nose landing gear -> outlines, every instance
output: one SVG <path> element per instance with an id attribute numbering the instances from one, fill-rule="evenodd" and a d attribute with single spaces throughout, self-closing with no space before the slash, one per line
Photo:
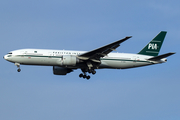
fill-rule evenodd
<path id="1" fill-rule="evenodd" d="M 20 67 L 20 63 L 16 63 L 14 64 L 18 67 L 17 72 L 20 72 L 21 71 Z"/>

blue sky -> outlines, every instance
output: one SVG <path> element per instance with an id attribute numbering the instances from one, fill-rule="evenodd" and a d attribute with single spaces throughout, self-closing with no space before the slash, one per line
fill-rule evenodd
<path id="1" fill-rule="evenodd" d="M 115 0 L 90 0 L 86 1 L 80 0 L 68 0 L 64 1 L 60 0 L 15 0 L 8 0 L 4 1 L 0 1 L 0 13 L 1 17 L 0 22 L 0 53 L 1 57 L 10 51 L 23 48 L 63 49 L 72 50 L 91 50 L 109 43 L 113 42 L 126 36 L 134 36 L 122 44 L 117 50 L 118 52 L 137 53 L 156 35 L 161 31 L 168 31 L 160 53 L 176 52 L 176 54 L 168 58 L 168 62 L 164 64 L 124 70 L 97 70 L 97 74 L 88 81 L 79 78 L 78 76 L 81 71 L 77 70 L 66 76 L 55 76 L 52 71 L 52 67 L 26 66 L 21 66 L 22 71 L 17 73 L 16 66 L 0 58 L 1 65 L 0 80 L 0 119 L 5 120 L 37 120 L 41 119 L 46 120 L 52 119 L 57 120 L 61 119 L 66 120 L 98 120 L 102 119 L 107 120 L 111 119 L 116 120 L 171 120 L 180 120 L 180 73 L 179 58 L 180 30 L 180 10 L 179 6 L 180 2 L 177 0 L 166 1 L 168 0 L 153 0 L 149 1 L 137 0 L 136 1 L 130 0 L 123 1 Z"/>

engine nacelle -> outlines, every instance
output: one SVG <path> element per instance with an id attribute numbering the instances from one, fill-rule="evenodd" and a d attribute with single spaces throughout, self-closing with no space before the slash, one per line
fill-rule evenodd
<path id="1" fill-rule="evenodd" d="M 61 65 L 68 66 L 75 66 L 78 62 L 79 64 L 79 59 L 75 56 L 71 55 L 63 55 L 61 60 L 59 61 Z"/>
<path id="2" fill-rule="evenodd" d="M 58 75 L 66 75 L 68 73 L 72 72 L 74 70 L 70 69 L 57 66 L 53 66 L 53 74 Z"/>

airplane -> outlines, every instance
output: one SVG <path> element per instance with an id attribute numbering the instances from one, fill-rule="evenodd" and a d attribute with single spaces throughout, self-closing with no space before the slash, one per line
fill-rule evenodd
<path id="1" fill-rule="evenodd" d="M 91 51 L 80 51 L 60 50 L 38 49 L 21 49 L 12 51 L 5 55 L 3 58 L 8 61 L 13 63 L 17 66 L 18 70 L 16 71 L 21 72 L 20 65 L 33 65 L 48 66 L 52 66 L 53 68 L 53 74 L 56 75 L 65 75 L 77 69 L 81 69 L 82 73 L 78 75 L 81 79 L 82 78 L 89 80 L 90 76 L 86 73 L 92 74 L 96 74 L 96 69 L 125 69 L 145 66 L 157 64 L 161 63 L 165 63 L 167 61 L 166 57 L 170 56 L 176 53 L 172 52 L 166 54 L 158 55 L 162 45 L 167 32 L 165 31 L 161 31 L 158 35 L 147 44 L 140 52 L 136 54 L 124 53 L 115 53 L 111 51 L 116 51 L 116 50 L 120 45 L 122 43 L 132 37 L 133 36 L 128 36 L 122 39 L 109 44 Z"/>

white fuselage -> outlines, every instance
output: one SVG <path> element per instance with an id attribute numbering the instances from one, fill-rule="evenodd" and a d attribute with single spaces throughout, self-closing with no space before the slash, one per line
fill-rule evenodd
<path id="1" fill-rule="evenodd" d="M 5 59 L 11 62 L 16 63 L 27 65 L 34 65 L 53 66 L 57 66 L 70 68 L 75 69 L 80 67 L 76 65 L 68 66 L 63 66 L 61 62 L 62 62 L 62 57 L 66 55 L 70 55 L 75 56 L 85 53 L 87 51 L 77 51 L 59 50 L 40 49 L 22 49 L 18 50 L 12 51 L 3 57 Z M 101 61 L 99 68 L 104 68 L 119 69 L 123 69 L 137 67 L 149 65 L 166 62 L 166 59 L 162 59 L 158 61 L 155 62 L 147 60 L 153 56 L 149 56 L 137 54 L 118 53 L 109 53 L 108 55 L 100 59 Z"/>

